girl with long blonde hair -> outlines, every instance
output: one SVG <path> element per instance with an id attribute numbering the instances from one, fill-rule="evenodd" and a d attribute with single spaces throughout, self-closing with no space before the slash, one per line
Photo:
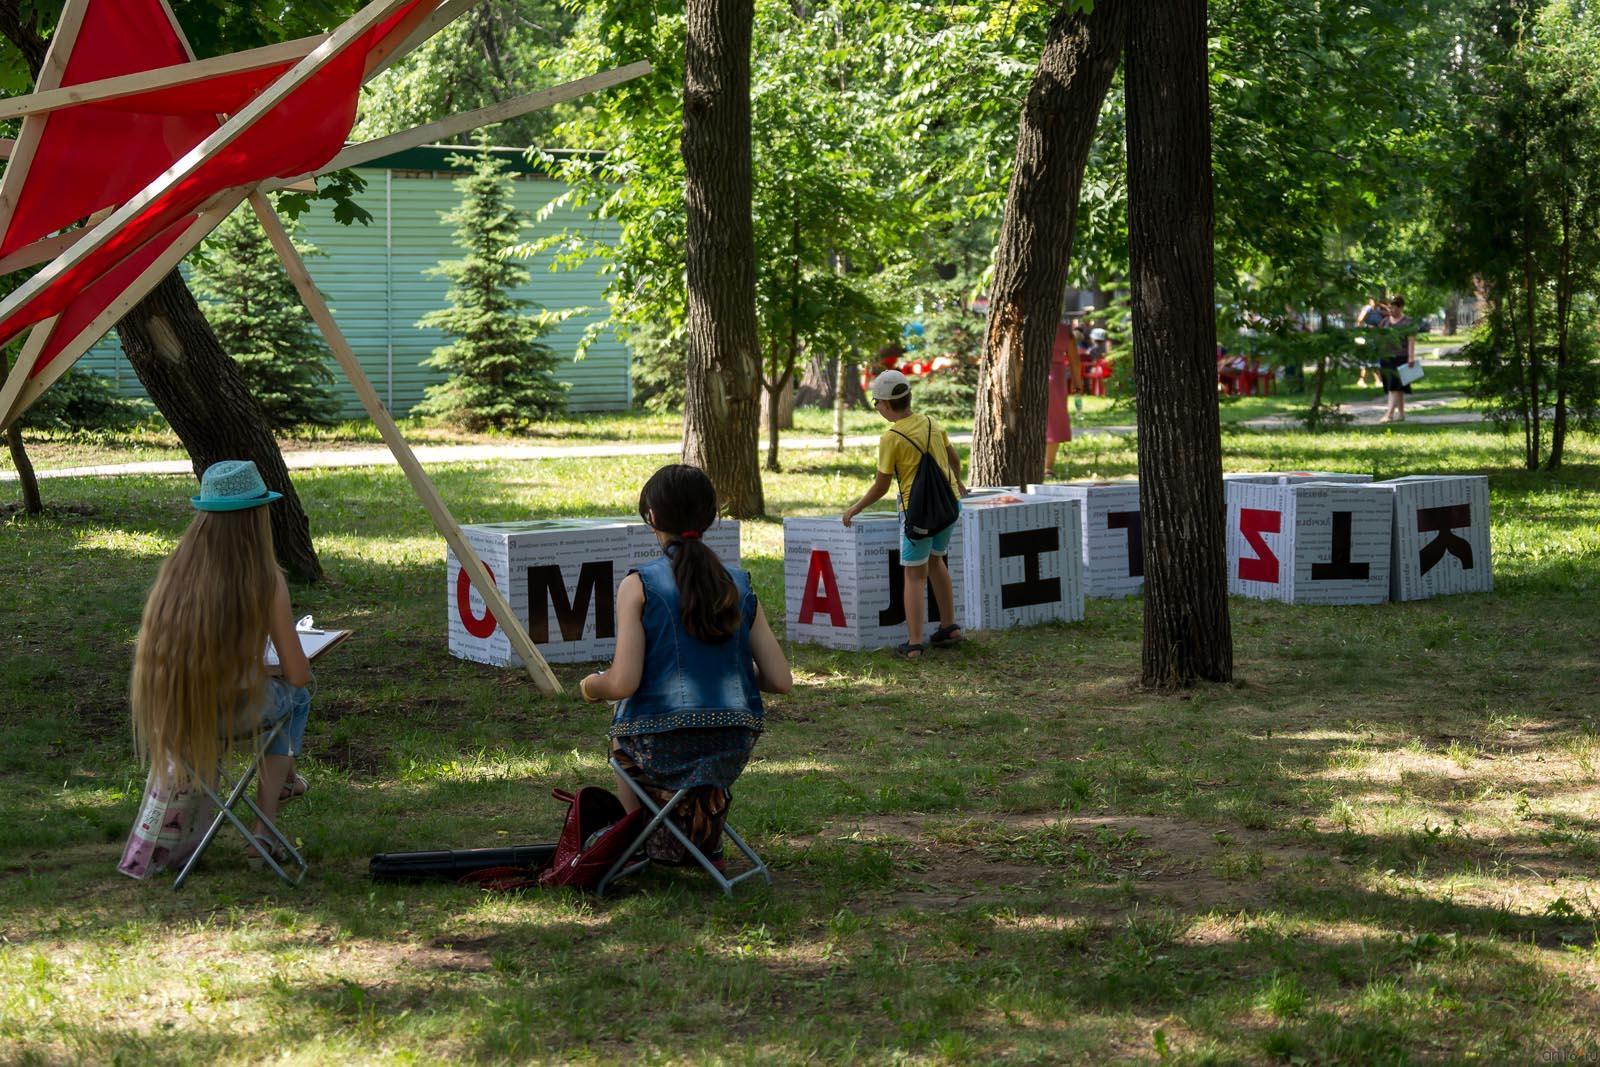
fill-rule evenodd
<path id="1" fill-rule="evenodd" d="M 282 495 L 267 491 L 253 462 L 221 461 L 205 470 L 200 494 L 190 499 L 197 513 L 172 555 L 163 564 L 148 597 L 137 642 L 131 684 L 133 727 L 137 748 L 159 782 L 172 788 L 193 783 L 194 775 L 212 775 L 236 739 L 249 739 L 287 720 L 260 763 L 258 805 L 266 817 L 274 820 L 281 801 L 304 794 L 307 785 L 294 769 L 309 712 L 311 671 L 295 631 L 286 581 L 276 564 L 267 505 Z M 269 671 L 263 654 L 270 636 L 280 663 Z M 252 854 L 268 849 L 258 822 Z"/>

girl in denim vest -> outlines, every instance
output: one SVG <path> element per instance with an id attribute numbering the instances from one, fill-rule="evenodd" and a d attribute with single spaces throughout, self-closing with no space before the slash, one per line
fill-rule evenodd
<path id="1" fill-rule="evenodd" d="M 731 785 L 745 767 L 763 724 L 762 692 L 786 693 L 793 685 L 785 655 L 753 593 L 747 572 L 725 566 L 701 537 L 717 517 L 716 495 L 710 479 L 698 468 L 675 463 L 658 470 L 640 491 L 639 514 L 655 531 L 664 555 L 625 577 L 617 595 L 617 647 L 609 670 L 585 676 L 579 687 L 585 700 L 617 702 L 609 733 L 614 757 L 660 803 L 682 788 L 693 790 L 672 816 L 707 857 L 717 860 Z M 681 863 L 681 845 L 667 833 L 657 833 L 648 847 L 652 860 Z M 629 811 L 639 806 L 633 794 L 619 782 L 619 794 Z"/>

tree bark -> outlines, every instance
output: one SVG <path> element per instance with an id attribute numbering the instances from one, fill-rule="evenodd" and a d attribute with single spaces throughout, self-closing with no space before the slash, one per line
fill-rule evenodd
<path id="1" fill-rule="evenodd" d="M 288 574 L 299 581 L 315 581 L 323 574 L 310 537 L 308 520 L 289 480 L 284 460 L 261 410 L 242 382 L 236 364 L 221 348 L 211 328 L 178 272 L 174 270 L 117 325 L 126 355 L 157 408 L 168 421 L 189 454 L 197 479 L 211 463 L 224 458 L 252 459 L 269 487 L 285 496 L 270 507 L 277 558 Z M 48 45 L 38 31 L 35 13 L 23 12 L 16 0 L 0 0 L 0 34 L 18 48 L 36 79 Z"/>
<path id="2" fill-rule="evenodd" d="M 18 478 L 24 509 L 29 514 L 40 514 L 43 510 L 42 500 L 35 472 L 28 457 L 17 420 L 6 429 L 7 444 Z M 0 382 L 4 381 L 9 370 L 9 362 L 4 350 L 0 347 Z"/>
<path id="3" fill-rule="evenodd" d="M 758 457 L 762 371 L 757 338 L 752 208 L 750 61 L 754 0 L 688 0 L 686 11 L 686 68 L 682 149 L 686 175 L 687 380 L 684 413 L 683 462 L 702 468 L 711 478 L 725 513 L 736 518 L 755 518 L 765 513 Z"/>
<path id="4" fill-rule="evenodd" d="M 813 351 L 807 361 L 806 366 L 795 389 L 795 403 L 797 407 L 811 407 L 830 409 L 834 403 L 834 368 L 837 363 L 837 357 L 827 358 Z"/>
<path id="5" fill-rule="evenodd" d="M 1065 2 L 1054 18 L 1021 116 L 1014 170 L 997 245 L 996 266 L 976 395 L 971 482 L 977 485 L 1003 485 L 1042 481 L 1051 353 L 1061 313 L 1082 180 L 1100 109 L 1122 53 L 1127 6 L 1124 0 L 1101 0 L 1087 16 Z"/>
<path id="6" fill-rule="evenodd" d="M 197 479 L 212 463 L 225 459 L 253 460 L 269 488 L 285 496 L 269 508 L 278 560 L 296 581 L 313 581 L 322 576 L 306 517 L 290 479 L 282 454 L 255 399 L 251 396 L 234 362 L 222 349 L 178 272 L 174 270 L 122 319 L 117 328 L 125 354 L 154 404 L 164 414 L 188 451 Z"/>
<path id="7" fill-rule="evenodd" d="M 1158 0 L 1129 22 L 1125 78 L 1126 88 L 1132 317 L 1145 582 L 1141 681 L 1148 686 L 1188 686 L 1198 680 L 1229 681 L 1233 671 L 1227 592 L 1219 416 L 1215 388 L 1214 215 L 1207 60 L 1207 18 L 1205 0 Z"/>

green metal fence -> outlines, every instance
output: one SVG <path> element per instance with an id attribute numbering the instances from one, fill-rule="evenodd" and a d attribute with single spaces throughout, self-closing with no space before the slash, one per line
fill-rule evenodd
<path id="1" fill-rule="evenodd" d="M 414 324 L 428 312 L 444 306 L 447 282 L 426 272 L 442 260 L 459 257 L 450 226 L 439 218 L 459 202 L 448 158 L 462 149 L 431 147 L 388 157 L 358 169 L 368 186 L 358 199 L 373 218 L 369 225 L 340 226 L 320 204 L 301 220 L 300 239 L 315 245 L 321 254 L 307 262 L 380 396 L 395 415 L 407 412 L 442 375 L 421 365 L 444 340 L 439 331 L 418 329 Z M 568 271 L 551 272 L 549 255 L 529 262 L 530 281 L 520 294 L 551 310 L 585 308 L 544 338 L 563 360 L 557 375 L 569 384 L 569 411 L 624 410 L 631 401 L 628 349 L 608 328 L 580 360 L 575 358 L 578 342 L 590 324 L 608 318 L 598 262 Z M 517 207 L 533 215 L 568 188 L 525 163 L 519 150 L 498 150 L 520 173 L 515 185 Z M 82 359 L 80 367 L 112 378 L 126 395 L 143 395 L 113 333 Z M 526 228 L 527 239 L 574 227 L 602 244 L 614 240 L 618 229 L 613 220 L 591 221 L 582 211 L 562 210 Z M 352 390 L 335 367 L 336 390 L 346 415 L 357 418 L 362 412 Z"/>

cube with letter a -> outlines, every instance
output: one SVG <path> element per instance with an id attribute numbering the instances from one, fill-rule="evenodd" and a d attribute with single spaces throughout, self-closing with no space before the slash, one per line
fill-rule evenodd
<path id="1" fill-rule="evenodd" d="M 887 511 L 859 514 L 846 529 L 837 516 L 789 518 L 784 520 L 786 631 L 790 638 L 837 649 L 864 650 L 892 647 L 906 641 L 903 570 L 900 564 L 900 519 Z M 960 621 L 964 592 L 960 561 L 961 528 L 952 533 L 948 560 L 954 594 L 956 619 Z M 926 592 L 925 639 L 940 625 L 931 587 Z"/>
<path id="2" fill-rule="evenodd" d="M 1390 592 L 1395 601 L 1421 599 L 1442 595 L 1493 590 L 1493 580 L 1490 553 L 1488 485 L 1485 476 L 1410 476 L 1377 483 L 1393 492 L 1393 567 Z"/>
<path id="3" fill-rule="evenodd" d="M 998 629 L 1055 621 L 1077 621 L 1083 619 L 1084 601 L 1082 574 L 1080 503 L 1076 500 L 1009 494 L 963 499 L 960 529 L 965 586 L 964 626 L 969 629 Z"/>
<path id="4" fill-rule="evenodd" d="M 661 549 L 649 527 L 639 520 L 615 517 L 525 521 L 463 526 L 463 534 L 477 551 L 543 656 L 550 662 L 584 662 L 607 659 L 615 652 L 617 590 L 628 571 L 657 558 Z M 461 658 L 495 665 L 518 666 L 520 658 L 461 570 L 453 552 L 447 552 L 450 653 Z M 738 566 L 739 524 L 720 521 L 704 534 L 706 541 L 729 566 Z"/>
<path id="5" fill-rule="evenodd" d="M 1230 594 L 1301 604 L 1372 604 L 1388 600 L 1390 492 L 1369 483 L 1334 483 L 1292 479 L 1284 484 L 1230 483 L 1227 538 Z"/>
<path id="6" fill-rule="evenodd" d="M 1058 497 L 1080 501 L 1082 558 L 1085 596 L 1092 598 L 1119 598 L 1139 594 L 1143 585 L 1143 560 L 1138 481 L 1128 480 L 1037 484 L 1029 488 L 1032 495 Z"/>

